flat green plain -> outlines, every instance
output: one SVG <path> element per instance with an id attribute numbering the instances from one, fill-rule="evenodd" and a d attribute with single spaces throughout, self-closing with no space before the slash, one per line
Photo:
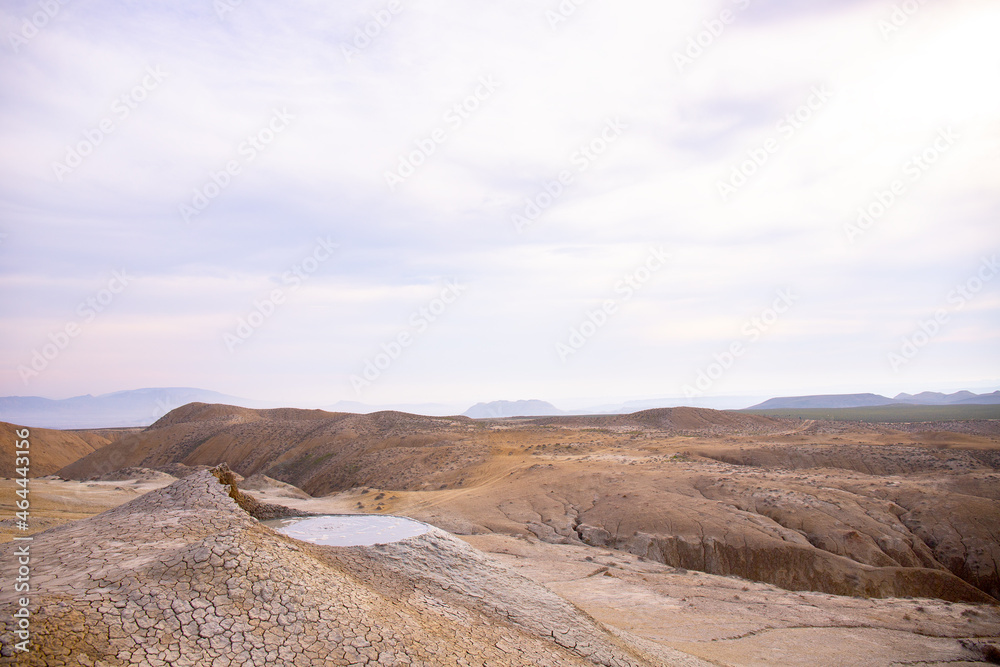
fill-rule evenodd
<path id="1" fill-rule="evenodd" d="M 819 408 L 744 410 L 738 411 L 751 414 L 774 417 L 801 419 L 865 422 L 876 423 L 928 422 L 943 421 L 985 420 L 1000 419 L 1000 405 L 937 405 L 933 406 L 898 404 L 892 405 L 851 408 Z"/>

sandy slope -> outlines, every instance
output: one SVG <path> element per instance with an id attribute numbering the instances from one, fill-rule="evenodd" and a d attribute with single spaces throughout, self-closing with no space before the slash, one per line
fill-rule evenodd
<path id="1" fill-rule="evenodd" d="M 457 539 L 438 529 L 394 544 L 369 547 L 324 547 L 289 539 L 261 525 L 230 498 L 229 489 L 207 472 L 199 472 L 106 512 L 35 535 L 32 543 L 31 651 L 17 656 L 10 618 L 0 618 L 0 662 L 45 666 L 109 664 L 136 665 L 499 665 L 639 667 L 658 664 L 697 664 L 683 655 L 678 663 L 660 662 L 651 653 L 613 635 L 550 590 L 510 570 Z M 8 586 L 0 594 L 0 607 L 13 608 L 17 594 Z M 9 563 L 19 542 L 0 546 L 0 559 Z"/>
<path id="2" fill-rule="evenodd" d="M 996 606 L 959 604 L 929 599 L 867 599 L 810 592 L 797 592 L 733 577 L 722 577 L 674 568 L 625 552 L 577 544 L 554 544 L 542 541 L 528 531 L 525 535 L 480 534 L 463 536 L 466 541 L 575 604 L 634 646 L 643 646 L 648 654 L 664 650 L 663 664 L 685 664 L 675 651 L 708 660 L 717 665 L 840 665 L 885 666 L 902 663 L 970 665 L 982 655 L 963 646 L 962 642 L 1000 641 L 1000 614 Z M 144 474 L 145 481 L 87 482 L 34 480 L 34 496 L 79 505 L 77 516 L 135 499 L 140 491 L 160 487 L 172 479 Z M 312 500 L 278 482 L 257 478 L 255 494 L 264 501 L 296 506 L 305 511 L 338 512 L 356 510 L 358 502 L 371 509 L 390 500 L 392 493 L 377 501 L 378 491 L 359 489 Z M 471 493 L 462 489 L 398 495 L 391 502 L 398 507 L 407 504 L 435 512 Z M 65 564 L 66 571 L 73 572 L 80 566 Z M 370 566 L 362 562 L 359 571 Z"/>
<path id="3" fill-rule="evenodd" d="M 989 424 L 955 433 L 927 431 L 908 432 L 879 425 L 786 420 L 692 408 L 650 410 L 628 415 L 475 421 L 464 418 L 430 418 L 391 412 L 362 415 L 290 410 L 256 410 L 192 403 L 167 415 L 147 431 L 122 438 L 64 468 L 61 475 L 83 480 L 123 466 L 212 465 L 226 460 L 243 476 L 263 473 L 318 495 L 370 486 L 372 494 L 354 499 L 353 510 L 404 512 L 458 533 L 528 534 L 549 542 L 619 548 L 665 564 L 770 583 L 789 589 L 864 596 L 932 596 L 954 601 L 989 601 L 1000 596 L 1000 497 L 1000 439 Z"/>
<path id="4" fill-rule="evenodd" d="M 36 477 L 48 475 L 108 444 L 112 440 L 99 433 L 65 431 L 37 428 L 29 428 L 28 449 L 30 453 L 29 476 Z M 16 434 L 26 427 L 0 422 L 0 477 L 14 477 L 16 468 L 15 443 L 21 440 Z"/>

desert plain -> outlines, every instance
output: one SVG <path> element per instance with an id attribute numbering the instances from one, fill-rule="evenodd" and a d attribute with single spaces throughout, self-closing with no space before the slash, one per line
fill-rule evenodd
<path id="1" fill-rule="evenodd" d="M 689 408 L 658 409 L 623 415 L 487 419 L 425 417 L 389 411 L 365 415 L 305 410 L 260 410 L 195 403 L 174 410 L 146 429 L 67 431 L 32 430 L 31 530 L 15 529 L 13 469 L 0 468 L 4 580 L 0 604 L 13 609 L 14 536 L 33 536 L 33 649 L 25 655 L 13 651 L 12 617 L 3 617 L 1 661 L 43 665 L 360 664 L 967 665 L 1000 660 L 1000 422 L 994 420 L 876 423 L 784 418 Z M 260 508 L 295 514 L 388 514 L 414 518 L 436 528 L 425 536 L 377 547 L 320 547 L 283 537 L 259 522 Z M 235 472 L 228 487 L 208 470 L 224 463 Z M 2 425 L 5 449 L 13 441 L 14 425 Z M 252 513 L 233 496 L 254 498 Z"/>

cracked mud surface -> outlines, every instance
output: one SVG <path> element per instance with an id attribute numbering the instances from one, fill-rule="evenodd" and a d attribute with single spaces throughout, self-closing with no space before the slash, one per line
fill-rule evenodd
<path id="1" fill-rule="evenodd" d="M 490 591 L 497 577 L 484 574 L 482 552 L 582 609 L 629 645 L 645 652 L 652 664 L 714 665 L 856 665 L 875 667 L 906 664 L 971 665 L 978 655 L 962 646 L 963 640 L 1000 642 L 1000 611 L 993 605 L 951 603 L 932 599 L 865 599 L 810 592 L 792 592 L 766 584 L 672 568 L 622 551 L 570 544 L 553 544 L 528 537 L 482 534 L 462 537 L 478 551 L 456 548 L 450 538 L 438 536 L 432 543 L 340 550 L 334 559 L 320 554 L 324 567 L 333 563 L 341 574 L 362 582 L 374 601 L 415 601 L 418 597 L 439 615 L 455 619 L 501 619 L 535 636 L 541 633 L 531 623 L 556 618 L 551 611 L 509 593 L 520 588 L 504 580 L 502 597 Z M 293 580 L 278 573 L 275 585 L 259 581 L 248 588 L 227 582 L 222 591 L 244 608 L 249 597 L 265 600 L 244 617 L 243 641 L 248 644 L 261 631 L 268 640 L 276 637 L 263 620 L 264 611 L 276 618 L 272 603 L 316 604 L 316 597 L 298 593 L 282 603 L 276 591 Z M 172 611 L 177 597 L 178 621 L 205 619 L 195 615 L 198 594 L 181 583 L 177 589 L 163 584 L 142 587 L 143 595 L 117 595 L 119 588 L 100 590 L 101 604 L 113 618 L 131 608 L 133 621 L 140 605 L 165 596 Z M 96 532 L 77 523 L 66 525 L 89 537 L 85 541 L 65 542 L 66 533 L 52 532 L 60 552 L 72 552 L 44 569 L 69 572 L 85 571 L 92 565 L 88 552 Z M 282 539 L 293 547 L 265 554 L 261 572 L 283 572 L 285 559 L 309 562 L 308 577 L 315 571 L 317 554 L 304 545 Z M 176 556 L 190 554 L 192 562 L 206 555 L 204 583 L 213 580 L 210 550 L 198 552 L 206 537 L 172 549 Z M 336 504 L 353 505 L 354 493 L 306 501 L 303 507 L 319 512 L 334 510 Z M 132 580 L 118 580 L 135 587 L 150 579 L 149 569 L 129 555 Z M 87 485 L 73 482 L 38 481 L 37 486 L 59 488 L 61 496 L 70 496 L 74 487 L 97 492 Z M 81 633 L 83 626 L 71 614 L 53 620 L 62 632 Z M 294 494 L 275 484 L 261 500 L 290 503 Z M 68 590 L 83 590 L 91 575 L 64 578 Z M 149 505 L 125 507 L 120 514 L 147 517 Z M 260 546 L 247 536 L 234 543 L 260 554 Z M 165 516 L 163 521 L 175 531 L 187 521 L 178 517 Z M 188 539 L 220 528 L 212 521 Z M 223 638 L 196 637 L 191 626 L 192 641 L 211 639 L 223 646 Z M 153 541 L 146 532 L 141 538 L 142 551 Z M 120 576 L 99 568 L 98 576 Z M 114 548 L 122 550 L 123 540 L 115 537 Z M 214 609 L 232 615 L 223 603 Z M 311 664 L 302 657 L 288 664 Z M 135 496 L 118 490 L 123 501 Z M 158 664 L 152 658 L 135 664 Z M 126 664 L 107 659 L 104 664 Z"/>
<path id="2" fill-rule="evenodd" d="M 251 518 L 228 496 L 228 488 L 203 471 L 96 516 L 34 536 L 33 650 L 15 664 L 35 665 L 451 665 L 589 665 L 630 666 L 657 664 L 649 654 L 614 637 L 557 595 L 506 568 L 439 529 L 392 545 L 347 548 L 319 547 L 280 536 Z M 0 631 L 2 661 L 14 661 L 9 619 L 4 619 Z M 12 591 L 6 588 L 0 596 L 3 608 L 13 608 Z M 10 563 L 14 542 L 3 545 L 3 562 Z"/>
<path id="3" fill-rule="evenodd" d="M 465 536 L 472 545 L 491 554 L 519 572 L 549 587 L 605 624 L 720 665 L 782 665 L 812 667 L 819 665 L 849 665 L 873 667 L 908 664 L 973 664 L 982 658 L 962 645 L 963 640 L 997 641 L 1000 637 L 1000 612 L 993 606 L 962 604 L 926 599 L 864 599 L 809 592 L 791 592 L 770 585 L 670 568 L 620 551 L 597 550 L 583 546 L 549 544 L 534 539 L 489 535 Z"/>
<path id="4" fill-rule="evenodd" d="M 625 550 L 669 565 L 762 581 L 790 589 L 865 596 L 933 596 L 955 601 L 991 601 L 1000 598 L 1000 437 L 993 421 L 970 421 L 953 431 L 934 430 L 933 424 L 871 424 L 790 420 L 691 408 L 652 410 L 626 415 L 473 421 L 466 418 L 429 418 L 390 412 L 362 415 L 293 410 L 259 410 L 192 404 L 172 412 L 144 432 L 125 437 L 73 463 L 60 473 L 67 478 L 85 479 L 127 466 L 204 465 L 229 460 L 240 475 L 266 474 L 320 496 L 370 486 L 374 494 L 356 497 L 347 511 L 402 512 L 457 533 L 529 534 L 554 543 L 582 543 Z"/>
<path id="5" fill-rule="evenodd" d="M 314 411 L 256 411 L 215 406 L 185 406 L 145 432 L 129 435 L 62 470 L 84 481 L 35 480 L 34 500 L 54 508 L 38 517 L 56 524 L 134 498 L 142 489 L 131 481 L 86 482 L 92 476 L 116 480 L 116 469 L 149 465 L 179 476 L 226 459 L 254 488 L 261 501 L 316 513 L 389 513 L 419 519 L 467 539 L 591 614 L 637 651 L 678 650 L 720 664 L 807 664 L 958 664 L 984 657 L 960 642 L 1000 642 L 996 601 L 1000 588 L 1000 430 L 994 422 L 962 422 L 949 432 L 933 424 L 888 425 L 787 421 L 693 409 L 659 410 L 631 415 L 478 421 L 416 417 L 395 413 L 344 416 Z M 136 469 L 144 489 L 166 482 L 152 471 Z M 0 522 L 0 540 L 12 532 Z M 528 559 L 510 555 L 528 548 Z M 308 497 L 291 483 L 322 497 Z"/>

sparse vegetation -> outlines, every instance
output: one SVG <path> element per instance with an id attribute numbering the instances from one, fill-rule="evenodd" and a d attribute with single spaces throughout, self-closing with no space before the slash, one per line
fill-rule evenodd
<path id="1" fill-rule="evenodd" d="M 951 405 L 933 406 L 898 404 L 893 405 L 852 408 L 831 408 L 749 410 L 739 411 L 747 414 L 803 420 L 819 420 L 848 421 L 868 423 L 900 423 L 978 420 L 1000 420 L 1000 405 Z"/>
<path id="2" fill-rule="evenodd" d="M 974 640 L 961 640 L 961 645 L 971 652 L 978 658 L 986 662 L 993 664 L 1000 664 L 1000 646 L 994 643 Z"/>
<path id="3" fill-rule="evenodd" d="M 633 415 L 577 416 L 506 420 L 498 430 L 457 429 L 452 421 L 394 413 L 300 418 L 296 411 L 239 411 L 239 421 L 225 418 L 225 408 L 215 406 L 202 424 L 190 417 L 132 437 L 127 441 L 148 457 L 226 456 L 234 448 L 240 451 L 239 473 L 252 474 L 260 469 L 315 496 L 357 488 L 346 510 L 362 497 L 373 512 L 389 492 L 398 495 L 420 490 L 419 499 L 392 500 L 392 509 L 434 522 L 444 513 L 445 524 L 474 534 L 514 526 L 545 541 L 566 541 L 627 550 L 691 571 L 708 570 L 788 587 L 853 595 L 937 595 L 964 602 L 1000 592 L 992 561 L 1000 549 L 984 527 L 999 513 L 995 491 L 1000 449 L 986 422 L 969 422 L 963 434 L 922 433 L 863 423 L 786 420 L 743 413 L 684 408 L 643 411 Z M 107 465 L 100 450 L 73 465 L 84 472 Z M 887 582 L 877 568 L 894 562 L 907 569 L 907 575 Z M 938 559 L 936 569 L 923 567 L 928 557 Z M 898 508 L 908 513 L 902 528 Z"/>

